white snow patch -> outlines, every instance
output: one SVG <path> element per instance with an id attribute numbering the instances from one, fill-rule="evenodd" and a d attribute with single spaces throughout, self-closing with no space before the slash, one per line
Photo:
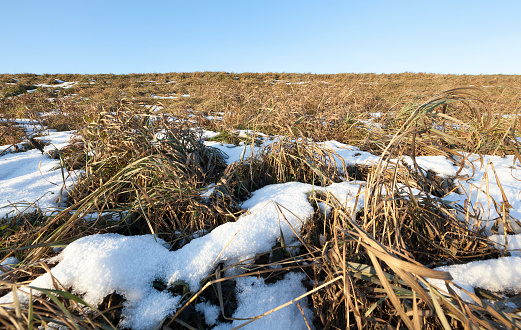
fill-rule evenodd
<path id="1" fill-rule="evenodd" d="M 453 282 L 467 291 L 474 293 L 474 288 L 480 288 L 496 292 L 501 292 L 505 291 L 517 293 L 521 292 L 521 257 L 504 257 L 504 258 L 476 261 L 465 264 L 438 267 L 434 269 L 440 271 L 449 272 L 453 278 Z M 444 280 L 428 279 L 429 283 L 441 289 L 446 292 L 447 290 Z M 455 287 L 451 287 L 459 294 L 461 298 L 469 302 L 473 302 L 470 296 Z"/>
<path id="2" fill-rule="evenodd" d="M 8 271 L 12 269 L 18 264 L 21 262 L 15 257 L 9 257 L 5 259 L 0 263 L 0 264 L 2 267 Z M 0 268 L 0 275 L 4 274 L 4 273 Z M 3 279 L 1 275 L 0 277 L 0 280 Z"/>
<path id="3" fill-rule="evenodd" d="M 79 83 L 77 82 L 65 82 L 57 79 L 55 80 L 60 83 L 51 85 L 45 84 L 36 84 L 35 86 L 39 87 L 48 88 L 62 88 L 67 89 L 72 87 Z"/>
<path id="4" fill-rule="evenodd" d="M 54 168 L 60 164 L 59 160 L 52 159 L 46 154 L 42 155 L 36 148 L 25 152 L 10 154 L 5 154 L 0 157 L 0 217 L 22 211 L 27 208 L 31 210 L 35 207 L 42 209 L 50 209 L 58 207 L 57 199 L 61 199 L 61 193 L 63 185 L 69 186 L 73 184 L 73 179 L 69 176 L 67 172 L 64 173 L 59 169 Z M 67 145 L 72 135 L 72 132 L 49 132 L 45 139 L 53 143 L 45 147 L 45 151 L 53 150 L 55 147 L 59 149 Z M 65 175 L 66 179 L 64 183 L 62 175 Z"/>
<path id="5" fill-rule="evenodd" d="M 151 329 L 158 325 L 163 318 L 174 310 L 180 297 L 174 297 L 165 292 L 160 292 L 153 288 L 152 284 L 155 279 L 165 277 L 169 251 L 161 245 L 165 241 L 159 240 L 155 241 L 152 235 L 126 237 L 115 234 L 104 234 L 84 237 L 68 245 L 53 261 L 60 261 L 52 270 L 52 274 L 65 287 L 72 287 L 74 293 L 84 293 L 83 299 L 88 303 L 95 306 L 102 302 L 104 297 L 114 292 L 123 295 L 126 300 L 123 311 L 124 319 L 120 325 L 130 327 L 134 329 Z M 52 278 L 46 273 L 33 281 L 29 286 L 41 288 L 53 288 Z M 0 299 L 0 303 L 11 303 L 13 295 L 9 294 Z M 20 296 L 21 300 L 28 303 L 28 296 Z"/>
<path id="6" fill-rule="evenodd" d="M 161 99 L 176 99 L 179 97 L 175 96 L 156 96 L 158 95 L 151 94 L 150 98 Z"/>
<path id="7" fill-rule="evenodd" d="M 221 134 L 218 132 L 211 131 L 207 130 L 201 130 L 201 135 L 203 139 L 210 139 L 215 137 Z"/>
<path id="8" fill-rule="evenodd" d="M 516 234 L 518 235 L 506 235 L 506 245 L 507 251 L 509 251 L 512 256 L 516 256 L 521 257 L 521 234 Z M 502 249 L 505 245 L 505 235 L 492 235 L 488 238 L 500 245 L 499 249 Z"/>
<path id="9" fill-rule="evenodd" d="M 253 155 L 261 149 L 260 147 L 253 146 L 253 150 L 251 145 L 244 145 L 238 146 L 231 144 L 222 143 L 214 141 L 206 141 L 203 143 L 207 146 L 213 147 L 219 149 L 227 155 L 226 161 L 228 165 L 233 163 L 237 161 L 241 161 Z"/>
<path id="10" fill-rule="evenodd" d="M 304 274 L 300 273 L 289 273 L 285 275 L 284 279 L 272 284 L 266 284 L 262 278 L 250 277 L 245 277 L 237 279 L 237 285 L 236 290 L 238 303 L 238 307 L 232 317 L 235 318 L 249 318 L 261 315 L 286 303 L 306 293 L 306 290 L 301 283 L 305 278 Z M 303 316 L 300 312 L 297 305 L 294 303 L 259 319 L 245 326 L 244 329 L 308 329 Z M 216 330 L 226 330 L 231 329 L 247 322 L 243 320 L 234 320 L 231 324 L 227 323 L 223 323 L 214 328 Z M 305 299 L 298 302 L 303 309 L 307 322 L 312 326 L 312 312 L 308 309 Z"/>
<path id="11" fill-rule="evenodd" d="M 417 156 L 416 159 L 417 164 L 422 168 L 426 170 L 430 170 L 438 174 L 441 178 L 446 178 L 455 176 L 459 168 L 455 166 L 453 161 L 444 156 Z M 403 158 L 403 161 L 408 165 L 412 167 L 415 166 L 411 157 L 408 156 Z"/>
<path id="12" fill-rule="evenodd" d="M 213 183 L 209 185 L 202 190 L 200 192 L 201 197 L 206 198 L 208 198 L 214 193 L 216 185 Z"/>
<path id="13" fill-rule="evenodd" d="M 338 154 L 339 157 L 335 156 L 335 159 L 340 166 L 341 162 L 339 158 L 343 159 L 347 166 L 362 165 L 375 165 L 380 161 L 380 157 L 364 151 L 360 151 L 358 147 L 356 147 L 335 141 L 328 141 L 319 144 L 328 147 Z"/>
<path id="14" fill-rule="evenodd" d="M 205 319 L 205 323 L 209 326 L 213 326 L 216 325 L 220 312 L 220 310 L 218 306 L 210 304 L 209 302 L 201 302 L 203 303 L 196 304 L 195 307 L 196 311 L 202 313 Z"/>
<path id="15" fill-rule="evenodd" d="M 478 214 L 486 229 L 490 230 L 497 218 L 501 216 L 497 211 L 502 209 L 503 200 L 501 186 L 511 208 L 509 208 L 509 215 L 515 219 L 521 219 L 521 196 L 519 186 L 519 181 L 521 178 L 521 167 L 519 163 L 514 163 L 514 156 L 507 156 L 503 158 L 498 156 L 483 156 L 481 161 L 479 156 L 475 155 L 470 155 L 469 162 L 473 165 L 467 164 L 460 174 L 465 178 L 454 181 L 458 185 L 463 194 L 459 194 L 454 192 L 445 197 L 446 201 L 456 202 L 461 205 L 465 205 L 465 200 L 469 201 L 471 206 L 471 210 Z M 512 222 L 511 225 L 516 233 L 521 233 L 521 228 Z"/>

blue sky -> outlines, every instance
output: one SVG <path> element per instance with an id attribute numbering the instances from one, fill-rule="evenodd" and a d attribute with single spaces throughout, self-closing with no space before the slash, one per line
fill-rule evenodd
<path id="1" fill-rule="evenodd" d="M 416 72 L 465 74 L 521 74 L 521 0 L 468 1 L 464 0 L 440 1 L 305 1 L 255 1 L 251 0 L 233 1 L 100 1 L 94 0 L 84 1 L 0 0 L 0 44 L 0 73 L 113 73 L 117 74 L 159 72 L 220 71 L 238 72 L 383 73 Z"/>

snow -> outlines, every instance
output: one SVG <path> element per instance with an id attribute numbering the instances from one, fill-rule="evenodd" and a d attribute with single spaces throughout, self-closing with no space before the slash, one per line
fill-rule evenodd
<path id="1" fill-rule="evenodd" d="M 502 118 L 507 119 L 511 118 L 515 118 L 519 116 L 521 116 L 521 114 L 517 113 L 515 114 L 511 114 L 501 115 Z M 498 114 L 493 114 L 496 115 L 500 115 Z"/>
<path id="2" fill-rule="evenodd" d="M 245 144 L 242 142 L 240 146 L 236 146 L 232 144 L 221 143 L 214 141 L 206 141 L 205 145 L 219 149 L 227 155 L 226 161 L 228 165 L 238 161 L 241 161 L 250 156 L 255 152 L 259 151 L 260 147 L 253 146 Z"/>
<path id="3" fill-rule="evenodd" d="M 202 130 L 200 131 L 202 139 L 210 139 L 216 137 L 220 135 L 220 133 L 207 130 Z"/>
<path id="4" fill-rule="evenodd" d="M 169 252 L 163 245 L 164 241 L 155 238 L 151 235 L 127 237 L 115 234 L 85 236 L 68 245 L 53 261 L 60 261 L 52 270 L 52 274 L 66 288 L 72 287 L 74 293 L 85 293 L 84 300 L 88 303 L 95 306 L 103 301 L 104 297 L 114 292 L 123 295 L 126 299 L 123 310 L 124 319 L 120 326 L 128 326 L 134 329 L 147 329 L 154 328 L 165 316 L 169 314 L 181 297 L 174 297 L 165 292 L 160 292 L 153 288 L 153 281 L 157 278 L 164 278 L 167 271 L 167 263 Z M 47 273 L 32 281 L 30 286 L 41 288 L 53 288 L 51 276 Z M 9 303 L 13 297 L 9 295 L 0 298 L 0 303 Z M 26 302 L 28 296 L 21 296 Z"/>
<path id="5" fill-rule="evenodd" d="M 477 215 L 477 219 L 481 220 L 481 225 L 489 231 L 500 216 L 499 211 L 503 202 L 502 188 L 510 205 L 509 214 L 515 219 L 521 219 L 521 194 L 520 190 L 521 170 L 521 164 L 514 162 L 514 156 L 510 155 L 504 157 L 485 155 L 481 157 L 474 154 L 464 154 L 467 160 L 465 165 L 459 174 L 460 178 L 454 181 L 458 189 L 443 198 L 448 202 L 457 203 L 464 206 L 466 201 L 470 202 L 471 211 Z M 361 151 L 356 147 L 343 144 L 336 141 L 328 141 L 321 144 L 328 147 L 337 153 L 339 157 L 335 157 L 339 165 L 341 157 L 347 166 L 362 165 L 377 165 L 381 158 L 368 152 Z M 459 172 L 459 167 L 455 165 L 454 161 L 444 156 L 422 156 L 416 158 L 417 164 L 425 170 L 430 170 L 443 178 L 453 177 Z M 515 233 L 521 233 L 521 227 L 511 220 L 510 224 Z M 414 166 L 411 157 L 404 157 L 403 162 L 409 166 Z M 395 164 L 398 160 L 392 160 L 390 164 Z M 470 219 L 471 224 L 478 224 Z"/>
<path id="6" fill-rule="evenodd" d="M 466 199 L 469 202 L 473 210 L 479 214 L 479 219 L 483 222 L 483 226 L 489 231 L 492 227 L 496 219 L 500 217 L 499 211 L 503 203 L 509 210 L 509 215 L 515 219 L 521 219 L 521 196 L 520 191 L 521 165 L 514 162 L 513 156 L 509 156 L 503 157 L 486 155 L 481 158 L 476 155 L 470 155 L 469 160 L 470 164 L 466 165 L 463 169 L 460 174 L 468 178 L 455 180 L 463 194 L 454 192 L 443 198 L 448 201 L 455 202 L 463 206 Z M 513 230 L 517 233 L 521 233 L 521 227 L 514 222 L 509 222 Z M 510 207 L 504 204 L 502 189 Z"/>
<path id="7" fill-rule="evenodd" d="M 23 128 L 28 136 L 30 136 L 36 133 L 40 133 L 40 132 L 45 130 L 45 128 L 36 121 L 31 119 L 16 119 L 14 120 L 10 120 L 8 121 L 13 123 L 14 123 Z M 9 122 L 4 118 L 0 118 L 1 123 L 2 122 Z M 5 146 L 0 146 L 0 148 L 7 147 Z"/>
<path id="8" fill-rule="evenodd" d="M 0 264 L 4 269 L 8 271 L 12 269 L 18 264 L 21 262 L 15 257 L 7 257 L 9 258 L 5 258 Z M 0 280 L 2 280 L 3 279 L 1 275 L 5 272 L 2 271 L 2 269 L 0 269 Z"/>
<path id="9" fill-rule="evenodd" d="M 417 165 L 426 170 L 430 170 L 438 175 L 443 178 L 449 178 L 455 176 L 459 168 L 453 164 L 455 163 L 444 156 L 420 156 L 416 157 L 416 161 Z M 404 157 L 404 162 L 411 167 L 415 166 L 411 157 Z"/>
<path id="10" fill-rule="evenodd" d="M 298 273 L 287 273 L 284 279 L 272 284 L 266 284 L 262 278 L 250 277 L 245 277 L 237 279 L 237 298 L 239 307 L 231 317 L 235 318 L 243 319 L 261 315 L 286 303 L 306 293 L 306 290 L 301 283 L 305 278 L 304 274 Z M 245 326 L 244 329 L 308 329 L 303 317 L 296 304 L 292 304 L 263 317 L 256 321 Z M 221 324 L 214 328 L 216 330 L 226 330 L 234 328 L 244 323 L 244 320 L 234 320 L 231 324 L 227 323 Z M 304 307 L 304 315 L 311 326 L 312 320 L 312 312 L 306 307 Z M 307 304 L 300 301 L 300 304 L 306 306 Z"/>
<path id="11" fill-rule="evenodd" d="M 364 192 L 365 182 L 351 181 L 320 187 L 297 182 L 269 185 L 252 193 L 252 197 L 244 202 L 242 207 L 247 210 L 237 221 L 224 224 L 207 233 L 201 232 L 179 250 L 169 251 L 166 242 L 151 235 L 125 237 L 117 234 L 100 234 L 83 237 L 68 245 L 52 261 L 57 263 L 52 269 L 53 276 L 65 287 L 82 296 L 88 304 L 97 305 L 109 294 L 116 292 L 124 296 L 123 319 L 119 326 L 140 329 L 154 328 L 166 317 L 173 314 L 180 306 L 182 297 L 154 288 L 154 281 L 161 281 L 170 286 L 188 285 L 192 292 L 201 288 L 201 284 L 214 270 L 218 264 L 232 266 L 225 275 L 240 275 L 243 271 L 242 263 L 260 253 L 270 251 L 282 236 L 286 245 L 298 244 L 296 235 L 314 212 L 307 196 L 315 191 L 329 192 L 354 213 L 363 207 L 363 196 L 357 200 L 356 195 Z M 466 155 L 468 162 L 461 170 L 452 160 L 442 156 L 416 157 L 417 164 L 426 170 L 431 170 L 443 178 L 452 178 L 459 172 L 460 177 L 454 180 L 459 189 L 442 198 L 446 201 L 469 206 L 476 210 L 486 229 L 490 231 L 494 220 L 500 216 L 495 206 L 503 204 L 502 188 L 509 205 L 509 215 L 515 219 L 521 219 L 521 196 L 520 191 L 521 165 L 511 157 Z M 44 211 L 51 211 L 61 207 L 56 198 L 62 196 L 63 177 L 61 171 L 54 168 L 60 163 L 35 149 L 19 153 L 4 153 L 0 158 L 0 217 L 17 212 L 15 205 L 35 205 Z M 521 234 L 507 236 L 507 249 L 512 256 L 495 259 L 471 262 L 466 264 L 441 267 L 437 269 L 450 272 L 456 284 L 471 292 L 477 287 L 497 292 L 521 292 Z M 243 319 L 263 314 L 306 293 L 303 284 L 304 274 L 294 272 L 286 274 L 283 280 L 267 285 L 261 277 L 241 277 L 236 280 L 238 307 L 231 317 Z M 307 329 L 304 317 L 311 325 L 312 315 L 306 298 L 299 300 L 304 316 L 294 303 L 247 325 L 247 329 Z M 328 141 L 320 144 L 336 152 L 338 161 L 342 160 L 348 165 L 375 165 L 380 161 L 380 157 L 336 141 Z M 51 142 L 45 151 L 66 146 L 73 132 L 52 132 L 27 120 L 17 120 L 29 133 L 44 132 L 43 140 Z M 242 143 L 238 146 L 206 140 L 205 144 L 219 149 L 228 155 L 227 164 L 243 160 L 259 151 L 260 147 Z M 196 304 L 196 310 L 203 314 L 207 325 L 216 329 L 230 329 L 248 321 L 235 320 L 231 323 L 219 323 L 220 308 L 204 301 Z M 53 288 L 50 274 L 44 274 L 29 284 L 34 287 Z M 506 235 L 492 235 L 491 238 L 502 250 Z M 208 197 L 215 187 L 211 185 L 200 192 L 203 197 Z M 0 298 L 0 303 L 11 303 L 12 295 L 8 294 Z M 6 259 L 1 265 L 14 266 L 19 260 Z M 216 136 L 215 132 L 200 130 L 204 138 Z M 434 285 L 446 290 L 444 282 L 429 280 Z M 239 131 L 240 136 L 249 136 L 257 133 L 250 131 Z M 269 137 L 262 136 L 263 145 L 273 142 Z M 406 156 L 402 161 L 412 167 L 412 159 Z M 65 180 L 66 187 L 72 185 L 73 181 L 70 177 Z M 470 299 L 462 291 L 461 298 Z M 328 208 L 322 205 L 322 211 L 327 212 Z M 392 159 L 391 166 L 398 161 Z"/>
<path id="12" fill-rule="evenodd" d="M 197 290 L 200 286 L 200 281 L 206 277 L 217 264 L 222 262 L 226 265 L 231 265 L 253 257 L 257 254 L 271 250 L 282 233 L 288 246 L 297 241 L 293 231 L 298 233 L 307 219 L 313 215 L 313 209 L 307 199 L 307 194 L 318 188 L 308 184 L 293 182 L 283 184 L 269 185 L 253 193 L 253 197 L 243 203 L 243 208 L 248 209 L 248 213 L 243 215 L 235 222 L 226 223 L 216 228 L 206 235 L 192 241 L 179 250 L 175 251 L 174 259 L 178 261 L 170 276 L 168 282 L 173 283 L 181 280 L 187 282 L 192 290 Z M 338 197 L 343 199 L 354 191 L 358 189 L 358 185 L 344 183 L 344 190 L 339 189 L 343 194 Z"/>
<path id="13" fill-rule="evenodd" d="M 77 82 L 65 82 L 58 79 L 56 79 L 57 84 L 50 85 L 46 84 L 36 84 L 35 86 L 39 87 L 48 88 L 62 88 L 67 89 L 72 87 L 79 83 Z"/>
<path id="14" fill-rule="evenodd" d="M 211 120 L 223 120 L 223 117 L 217 116 L 205 116 L 206 119 Z"/>
<path id="15" fill-rule="evenodd" d="M 204 190 L 200 191 L 200 193 L 201 197 L 205 198 L 209 198 L 214 193 L 216 186 L 213 182 L 212 184 L 211 184 L 204 188 Z"/>
<path id="16" fill-rule="evenodd" d="M 64 183 L 67 188 L 73 184 L 73 178 L 66 173 L 55 169 L 59 164 L 59 160 L 52 159 L 46 154 L 42 154 L 38 149 L 32 149 L 24 152 L 5 154 L 0 157 L 0 217 L 4 217 L 8 214 L 13 214 L 28 208 L 32 210 L 36 207 L 43 209 L 52 209 L 61 206 L 55 200 L 61 199 Z M 42 139 L 53 143 L 45 147 L 45 151 L 49 151 L 55 148 L 59 149 L 67 145 L 72 135 L 72 132 L 56 132 L 48 131 L 48 135 Z M 62 175 L 65 175 L 65 183 Z"/>
<path id="17" fill-rule="evenodd" d="M 156 105 L 143 105 L 143 107 L 147 108 L 151 108 L 149 109 L 155 112 L 161 111 L 163 108 L 162 106 Z"/>
<path id="18" fill-rule="evenodd" d="M 150 97 L 152 98 L 159 99 L 176 99 L 179 97 L 173 96 L 158 96 L 153 94 L 152 93 Z"/>
<path id="19" fill-rule="evenodd" d="M 467 291 L 473 293 L 475 288 L 480 288 L 496 292 L 513 292 L 517 293 L 521 292 L 521 257 L 502 257 L 504 258 L 476 261 L 465 264 L 446 266 L 435 268 L 435 270 L 449 272 L 453 278 L 453 282 Z M 443 280 L 427 279 L 431 284 L 447 292 L 445 284 Z M 459 293 L 460 297 L 468 302 L 472 303 L 474 301 L 467 294 L 453 286 L 452 289 Z"/>
<path id="20" fill-rule="evenodd" d="M 327 147 L 334 151 L 339 157 L 335 156 L 335 160 L 336 160 L 338 164 L 341 164 L 341 158 L 347 166 L 362 165 L 375 165 L 380 161 L 380 157 L 374 155 L 368 152 L 360 151 L 358 147 L 348 145 L 335 141 L 328 141 L 320 144 Z"/>
<path id="21" fill-rule="evenodd" d="M 517 234 L 515 235 L 506 235 L 506 245 L 507 251 L 509 251 L 512 256 L 516 256 L 521 257 L 521 234 Z M 503 249 L 505 245 L 505 235 L 490 235 L 489 239 L 499 244 L 500 245 L 499 249 Z"/>
<path id="22" fill-rule="evenodd" d="M 207 302 L 201 302 L 203 303 L 196 304 L 195 307 L 196 311 L 202 313 L 205 319 L 205 323 L 209 326 L 213 326 L 216 325 L 218 317 L 219 317 L 220 311 L 219 307 L 215 305 L 213 305 Z"/>

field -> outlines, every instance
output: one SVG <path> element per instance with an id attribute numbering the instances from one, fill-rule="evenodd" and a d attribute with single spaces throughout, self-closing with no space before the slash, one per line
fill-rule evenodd
<path id="1" fill-rule="evenodd" d="M 0 323 L 6 328 L 35 328 L 230 329 L 244 326 L 251 329 L 343 329 L 350 326 L 367 329 L 393 328 L 426 329 L 512 329 L 521 327 L 521 164 L 519 124 L 521 77 L 418 74 L 409 73 L 386 75 L 364 74 L 313 75 L 307 74 L 197 72 L 187 73 L 114 75 L 0 75 L 0 272 Z"/>

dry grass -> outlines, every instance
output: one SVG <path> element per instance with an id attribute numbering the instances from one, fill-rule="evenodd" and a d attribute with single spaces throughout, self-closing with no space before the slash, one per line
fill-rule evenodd
<path id="1" fill-rule="evenodd" d="M 357 198 L 365 205 L 360 212 L 348 209 L 330 195 L 315 192 L 308 198 L 317 211 L 300 234 L 301 252 L 297 256 L 289 254 L 282 238 L 270 253 L 258 256 L 242 276 L 257 275 L 274 282 L 288 271 L 303 271 L 314 284 L 304 297 L 314 306 L 316 328 L 412 328 L 512 329 L 520 326 L 519 315 L 505 307 L 510 298 L 472 295 L 475 304 L 464 303 L 454 292 L 442 292 L 429 286 L 425 278 L 451 279 L 449 274 L 430 270 L 434 266 L 496 257 L 500 254 L 480 230 L 460 221 L 458 215 L 469 211 L 445 204 L 440 198 L 455 188 L 451 181 L 423 171 L 414 161 L 418 155 L 443 155 L 464 163 L 465 153 L 513 155 L 521 162 L 517 140 L 518 98 L 521 81 L 518 76 L 454 76 L 419 74 L 381 75 L 356 75 L 238 74 L 199 72 L 119 76 L 35 75 L 0 76 L 3 85 L 0 97 L 2 144 L 20 143 L 26 136 L 11 119 L 25 117 L 59 130 L 78 129 L 73 145 L 54 154 L 69 169 L 84 169 L 84 174 L 69 195 L 68 208 L 54 215 L 37 211 L 2 220 L 2 256 L 16 256 L 22 264 L 5 275 L 0 290 L 20 292 L 26 283 L 47 270 L 41 259 L 53 254 L 51 247 L 59 247 L 91 233 L 116 232 L 130 235 L 154 233 L 178 248 L 182 239 L 201 229 L 210 230 L 227 221 L 234 221 L 240 213 L 239 204 L 255 190 L 269 184 L 298 181 L 321 186 L 352 179 L 367 181 Z M 85 314 L 85 303 L 58 285 L 55 291 L 36 297 L 31 305 L 15 304 L 15 309 L 0 307 L 0 321 L 5 327 L 30 328 L 60 322 L 72 328 L 106 327 L 116 326 L 123 297 L 114 294 Z M 202 325 L 192 306 L 202 298 L 222 307 L 221 321 L 227 321 L 234 310 L 234 277 L 225 278 L 219 265 L 199 292 L 187 293 L 181 309 L 163 325 L 193 329 Z M 222 139 L 240 142 L 233 129 L 250 129 L 279 136 L 258 152 L 227 166 L 220 151 L 206 146 L 194 130 L 196 126 L 223 132 Z M 335 152 L 316 143 L 332 139 L 358 146 L 381 156 L 381 162 L 374 166 L 349 167 L 337 160 Z M 13 96 L 13 85 L 21 89 L 43 83 L 53 84 L 55 78 L 79 83 L 68 89 L 39 88 L 34 92 Z M 201 191 L 214 182 L 217 190 L 209 199 L 201 198 Z M 327 215 L 319 211 L 318 203 L 325 203 L 332 209 Z M 409 168 L 399 160 L 410 155 L 415 164 Z M 100 215 L 95 221 L 85 221 L 84 217 L 94 212 Z M 254 137 L 241 141 L 255 145 L 259 141 Z M 207 120 L 209 116 L 221 116 L 221 120 Z"/>
<path id="2" fill-rule="evenodd" d="M 241 201 L 249 197 L 251 192 L 270 184 L 290 182 L 294 181 L 310 183 L 321 186 L 325 186 L 335 182 L 343 182 L 342 168 L 346 168 L 339 158 L 335 158 L 335 153 L 331 150 L 320 146 L 306 138 L 292 136 L 294 137 L 279 137 L 253 154 L 246 154 L 243 161 L 233 163 L 227 167 L 218 183 L 218 190 Z"/>
<path id="3" fill-rule="evenodd" d="M 32 287 L 7 281 L 0 281 L 0 291 L 10 290 L 16 303 L 14 311 L 10 308 L 0 306 L 0 323 L 3 329 L 33 329 L 42 326 L 47 329 L 48 328 L 64 327 L 68 329 L 117 329 L 111 319 L 111 312 L 110 307 L 101 311 L 94 306 L 91 306 L 80 298 L 66 291 L 62 286 L 60 290 L 51 290 Z M 29 304 L 23 304 L 17 303 L 24 298 L 29 298 Z M 43 268 L 50 272 L 50 269 L 42 262 Z M 56 282 L 57 286 L 61 285 Z"/>

